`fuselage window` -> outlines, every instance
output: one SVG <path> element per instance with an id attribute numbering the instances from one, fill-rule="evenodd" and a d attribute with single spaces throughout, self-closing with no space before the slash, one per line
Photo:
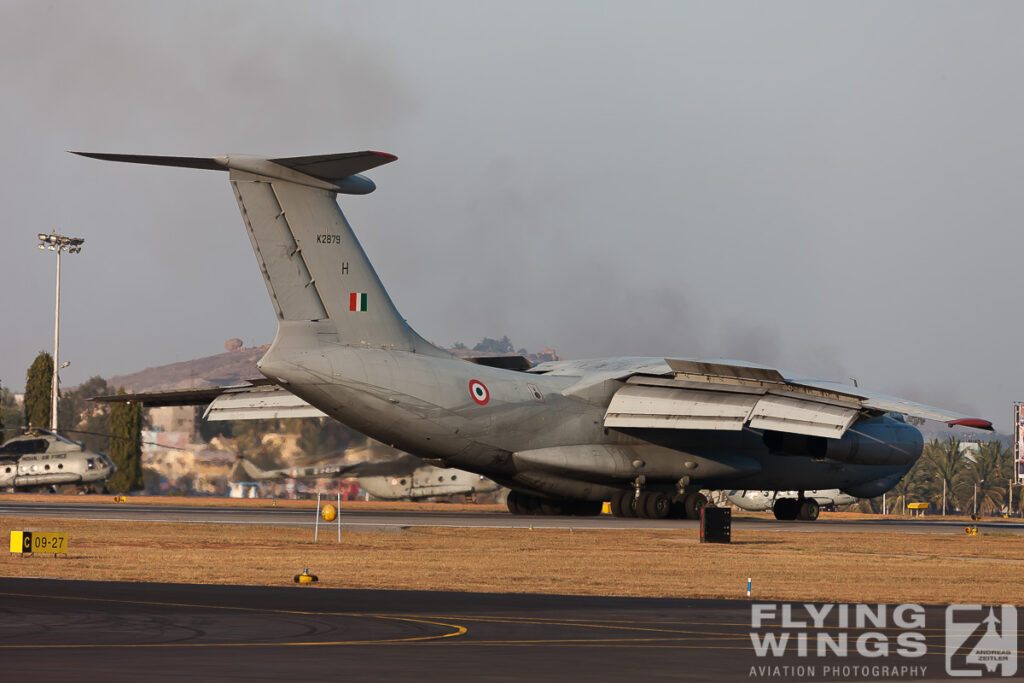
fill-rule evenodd
<path id="1" fill-rule="evenodd" d="M 45 439 L 27 439 L 29 440 L 13 441 L 8 443 L 0 447 L 0 454 L 12 454 L 17 455 L 46 452 L 47 448 L 47 443 Z"/>

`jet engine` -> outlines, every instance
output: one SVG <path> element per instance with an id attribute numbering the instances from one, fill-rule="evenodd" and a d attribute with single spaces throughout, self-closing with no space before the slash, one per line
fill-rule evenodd
<path id="1" fill-rule="evenodd" d="M 830 459 L 853 464 L 879 466 L 911 465 L 919 458 L 923 447 L 923 439 L 918 429 L 905 423 L 902 419 L 887 415 L 860 421 L 851 426 L 840 440 L 771 431 L 764 432 L 764 443 L 773 454 L 807 456 L 817 459 Z"/>

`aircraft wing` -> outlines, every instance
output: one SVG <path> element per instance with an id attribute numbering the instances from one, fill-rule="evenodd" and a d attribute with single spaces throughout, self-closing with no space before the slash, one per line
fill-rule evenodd
<path id="1" fill-rule="evenodd" d="M 264 379 L 258 379 L 239 385 L 130 394 L 119 394 L 95 397 L 90 400 L 109 403 L 120 402 L 136 402 L 148 407 L 198 405 L 209 404 L 203 419 L 214 421 L 316 417 L 326 417 L 324 413 L 288 391 Z"/>
<path id="2" fill-rule="evenodd" d="M 674 359 L 664 359 L 671 372 L 659 375 L 633 374 L 622 378 L 626 383 L 613 394 L 605 415 L 604 426 L 616 428 L 647 428 L 738 431 L 746 427 L 829 438 L 840 438 L 859 417 L 893 412 L 960 425 L 992 430 L 989 421 L 835 383 L 809 379 L 787 379 L 777 370 L 760 366 L 738 365 Z"/>
<path id="3" fill-rule="evenodd" d="M 950 426 L 965 426 L 992 431 L 993 427 L 990 421 L 932 406 L 859 388 L 853 388 L 854 392 L 861 400 L 865 408 L 882 412 L 893 412 L 925 419 L 943 422 Z M 805 385 L 826 389 L 833 387 L 844 387 L 849 390 L 848 386 L 835 382 L 811 379 L 800 379 L 799 382 Z"/>

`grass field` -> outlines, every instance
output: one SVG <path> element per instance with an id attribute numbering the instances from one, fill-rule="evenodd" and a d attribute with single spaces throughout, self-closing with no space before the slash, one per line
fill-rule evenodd
<path id="1" fill-rule="evenodd" d="M 310 529 L 193 524 L 55 520 L 10 517 L 2 520 L 0 531 L 7 540 L 11 530 L 63 531 L 69 534 L 69 557 L 2 555 L 0 574 L 5 576 L 108 580 L 293 586 L 293 576 L 307 566 L 323 587 L 543 593 L 745 599 L 747 578 L 752 577 L 754 599 L 943 604 L 970 603 L 1024 605 L 1024 537 L 996 532 L 975 536 L 920 533 L 792 533 L 734 528 L 731 545 L 699 544 L 695 530 L 548 530 L 414 527 L 390 532 L 343 532 L 340 545 L 331 527 L 314 543 Z"/>
<path id="2" fill-rule="evenodd" d="M 239 508 L 258 509 L 283 508 L 288 509 L 308 509 L 312 512 L 316 507 L 315 499 L 288 499 L 258 498 L 254 499 L 217 497 L 155 496 L 127 496 L 126 502 L 119 502 L 116 495 L 88 495 L 18 493 L 14 494 L 0 494 L 0 503 L 41 503 L 54 505 L 69 504 L 110 505 L 136 505 Z M 505 505 L 493 505 L 398 501 L 341 501 L 342 510 L 386 510 L 451 512 L 456 511 L 491 512 L 507 512 Z M 336 499 L 326 495 L 322 502 L 334 504 Z"/>

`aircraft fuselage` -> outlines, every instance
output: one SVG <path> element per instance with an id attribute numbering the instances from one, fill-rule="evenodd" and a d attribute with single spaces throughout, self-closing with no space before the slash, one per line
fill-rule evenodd
<path id="1" fill-rule="evenodd" d="M 748 428 L 738 431 L 610 429 L 603 426 L 609 399 L 623 384 L 615 381 L 598 383 L 580 398 L 562 394 L 580 378 L 519 372 L 413 352 L 313 343 L 315 323 L 283 323 L 272 347 L 258 365 L 263 373 L 332 417 L 380 441 L 422 457 L 439 459 L 451 466 L 485 475 L 513 488 L 551 496 L 564 496 L 592 500 L 605 499 L 643 474 L 646 488 L 672 490 L 683 476 L 703 488 L 792 489 L 863 488 L 873 482 L 898 481 L 921 453 L 921 436 L 916 428 L 885 416 L 857 424 L 860 430 L 874 431 L 895 446 L 888 462 L 866 464 L 825 459 L 799 453 L 771 452 L 761 431 Z M 631 362 L 635 359 L 604 359 L 593 364 Z"/>

